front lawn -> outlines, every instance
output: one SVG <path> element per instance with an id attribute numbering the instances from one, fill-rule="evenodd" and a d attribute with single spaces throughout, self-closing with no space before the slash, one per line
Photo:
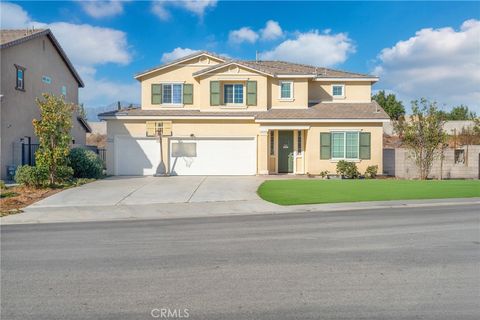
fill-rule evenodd
<path id="1" fill-rule="evenodd" d="M 261 198 L 267 201 L 282 205 L 314 204 L 347 202 L 393 200 L 420 199 L 461 198 L 480 197 L 480 181 L 476 180 L 445 180 L 441 181 L 435 180 L 424 181 L 412 180 L 321 180 L 314 179 L 306 180 L 291 180 L 272 180 L 266 181 L 258 188 L 258 193 Z"/>

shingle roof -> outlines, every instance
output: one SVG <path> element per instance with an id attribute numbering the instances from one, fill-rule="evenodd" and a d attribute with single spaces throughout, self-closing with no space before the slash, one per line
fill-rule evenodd
<path id="1" fill-rule="evenodd" d="M 198 71 L 192 74 L 196 76 L 218 69 L 233 63 L 238 65 L 247 67 L 272 76 L 287 75 L 309 75 L 316 78 L 354 78 L 358 79 L 365 78 L 374 78 L 374 76 L 331 69 L 322 67 L 318 67 L 302 64 L 283 61 L 254 61 L 230 60 Z"/>
<path id="2" fill-rule="evenodd" d="M 167 117 L 171 116 L 180 117 L 218 117 L 244 117 L 249 116 L 259 120 L 296 119 L 302 120 L 315 119 L 373 119 L 389 119 L 389 117 L 383 109 L 374 101 L 369 103 L 319 103 L 307 109 L 271 109 L 267 111 L 224 111 L 218 112 L 210 111 L 208 112 L 196 110 L 143 110 L 138 108 L 117 110 L 102 113 L 98 115 L 99 117 L 120 116 L 158 116 Z"/>
<path id="3" fill-rule="evenodd" d="M 51 41 L 59 54 L 66 64 L 68 68 L 76 80 L 80 87 L 84 87 L 83 81 L 75 69 L 73 65 L 64 51 L 57 40 L 54 36 L 50 29 L 39 29 L 35 30 L 17 29 L 0 29 L 0 48 L 2 49 L 14 46 L 39 37 L 43 36 L 47 36 Z"/>
<path id="4" fill-rule="evenodd" d="M 338 119 L 389 119 L 389 117 L 383 109 L 374 101 L 367 103 L 319 103 L 306 109 L 271 109 L 267 112 L 257 114 L 256 119 Z"/>
<path id="5" fill-rule="evenodd" d="M 208 51 L 198 51 L 193 53 L 174 60 L 167 63 L 162 64 L 135 74 L 135 78 L 139 77 L 147 73 L 149 73 L 158 69 L 168 67 L 168 66 L 176 64 L 180 62 L 189 60 L 198 56 L 204 54 L 214 57 L 222 61 L 226 61 L 229 59 L 227 58 Z"/>

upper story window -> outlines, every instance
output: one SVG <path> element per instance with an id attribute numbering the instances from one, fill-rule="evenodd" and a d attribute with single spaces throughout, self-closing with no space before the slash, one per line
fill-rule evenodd
<path id="1" fill-rule="evenodd" d="M 183 90 L 183 84 L 162 84 L 162 103 L 165 104 L 182 104 Z"/>
<path id="2" fill-rule="evenodd" d="M 171 83 L 157 84 L 153 83 L 155 84 L 151 84 L 151 105 L 163 105 L 167 106 L 171 105 L 178 106 L 182 106 L 188 104 L 193 104 L 193 84 L 181 83 Z"/>
<path id="3" fill-rule="evenodd" d="M 25 78 L 24 80 L 25 74 L 25 68 L 18 65 L 15 65 L 16 69 L 16 84 L 15 89 L 23 91 L 25 90 Z"/>
<path id="4" fill-rule="evenodd" d="M 336 85 L 332 85 L 332 96 L 335 98 L 344 98 L 345 96 L 345 86 L 342 84 L 334 84 Z"/>
<path id="5" fill-rule="evenodd" d="M 242 104 L 244 103 L 243 90 L 244 92 L 243 85 L 243 84 L 224 84 L 224 103 L 227 104 Z"/>
<path id="6" fill-rule="evenodd" d="M 285 100 L 293 99 L 293 82 L 291 81 L 280 81 L 280 99 Z"/>

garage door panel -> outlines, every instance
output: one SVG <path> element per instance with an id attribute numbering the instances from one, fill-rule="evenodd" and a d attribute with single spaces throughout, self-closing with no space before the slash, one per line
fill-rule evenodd
<path id="1" fill-rule="evenodd" d="M 157 139 L 145 138 L 117 137 L 115 144 L 116 170 L 116 175 L 151 175 L 155 174 L 160 163 L 160 147 Z"/>
<path id="2" fill-rule="evenodd" d="M 245 138 L 243 139 L 199 139 L 193 140 L 189 139 L 179 140 L 172 140 L 171 145 L 170 172 L 174 175 L 252 175 L 256 174 L 256 142 L 254 138 Z M 174 154 L 173 149 L 179 150 L 183 150 L 187 156 L 179 156 Z M 178 147 L 183 144 L 191 144 L 183 148 Z M 195 142 L 195 149 L 190 145 Z"/>

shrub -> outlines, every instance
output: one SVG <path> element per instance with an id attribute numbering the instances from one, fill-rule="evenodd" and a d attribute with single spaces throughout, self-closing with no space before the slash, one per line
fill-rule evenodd
<path id="1" fill-rule="evenodd" d="M 344 177 L 350 179 L 354 179 L 358 177 L 359 173 L 356 164 L 352 162 L 344 161 L 346 160 L 342 160 L 337 163 L 336 169 L 337 173 L 342 175 Z"/>
<path id="2" fill-rule="evenodd" d="M 330 171 L 326 170 L 319 173 L 319 174 L 321 178 L 326 178 L 328 176 L 329 172 Z"/>
<path id="3" fill-rule="evenodd" d="M 0 180 L 0 190 L 5 190 L 6 188 L 5 182 L 2 180 Z"/>
<path id="4" fill-rule="evenodd" d="M 372 179 L 376 178 L 378 170 L 378 166 L 376 165 L 372 165 L 374 166 L 368 166 L 366 170 L 364 175 L 366 179 Z"/>
<path id="5" fill-rule="evenodd" d="M 56 181 L 62 183 L 71 181 L 73 177 L 74 171 L 71 167 L 67 166 L 58 166 L 56 172 Z"/>
<path id="6" fill-rule="evenodd" d="M 20 184 L 27 186 L 36 188 L 41 187 L 47 184 L 49 177 L 48 173 L 48 169 L 44 167 L 31 166 L 27 165 L 23 165 L 18 167 L 15 174 L 15 181 Z"/>
<path id="7" fill-rule="evenodd" d="M 73 169 L 73 173 L 74 177 L 79 178 L 101 178 L 103 171 L 103 163 L 101 159 L 93 151 L 81 148 L 75 148 L 70 151 L 69 158 L 70 164 Z"/>

